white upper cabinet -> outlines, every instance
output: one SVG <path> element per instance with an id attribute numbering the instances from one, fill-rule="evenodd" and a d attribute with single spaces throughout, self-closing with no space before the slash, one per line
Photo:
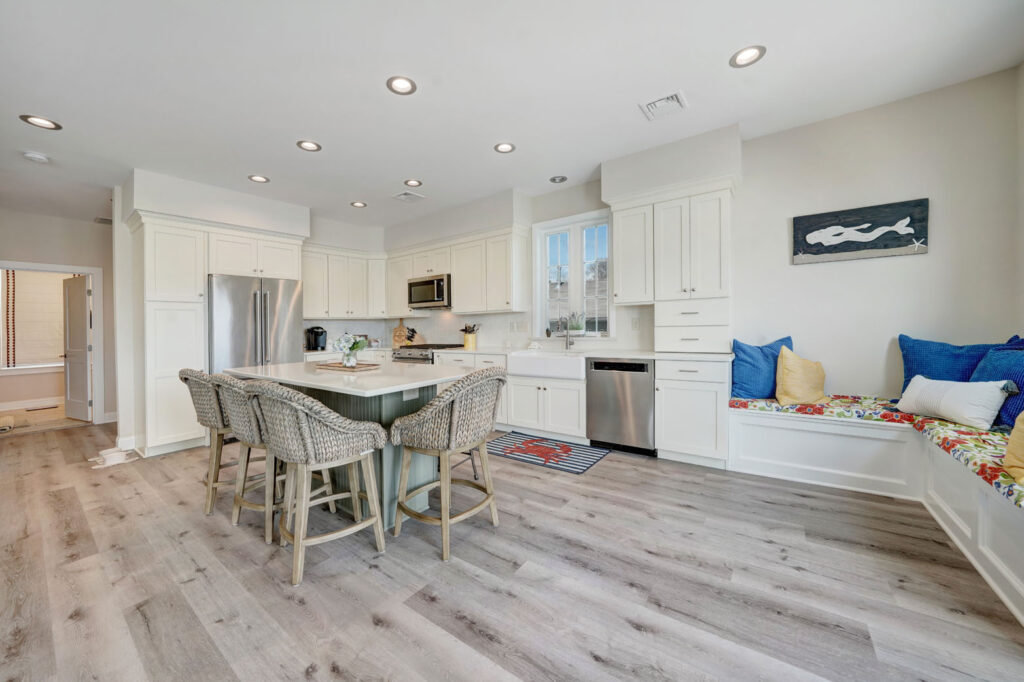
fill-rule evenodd
<path id="1" fill-rule="evenodd" d="M 159 225 L 145 227 L 144 239 L 145 261 L 145 280 L 146 298 L 152 300 L 191 302 L 203 302 L 206 288 L 206 233 L 202 231 Z"/>
<path id="2" fill-rule="evenodd" d="M 484 240 L 456 245 L 451 250 L 452 302 L 452 311 L 456 313 L 478 313 L 487 311 L 487 299 L 485 286 L 487 261 L 486 251 L 487 245 Z"/>
<path id="3" fill-rule="evenodd" d="M 295 242 L 261 239 L 242 233 L 210 232 L 210 248 L 209 269 L 211 273 L 246 276 L 257 276 L 282 279 L 300 279 L 300 266 L 302 254 L 300 243 Z"/>
<path id="4" fill-rule="evenodd" d="M 386 262 L 382 259 L 368 260 L 368 280 L 367 311 L 368 317 L 384 318 L 387 314 L 386 305 Z"/>
<path id="5" fill-rule="evenodd" d="M 682 199 L 654 204 L 654 241 L 656 288 L 655 292 L 657 300 L 673 300 L 695 298 L 718 298 L 729 296 L 729 251 L 730 195 L 728 191 L 718 191 Z"/>
<path id="6" fill-rule="evenodd" d="M 486 302 L 488 311 L 509 311 L 520 308 L 521 304 L 513 280 L 513 275 L 516 271 L 517 259 L 523 256 L 517 252 L 513 241 L 515 237 L 511 235 L 486 240 Z M 524 277 L 522 284 L 527 283 Z"/>
<path id="7" fill-rule="evenodd" d="M 451 258 L 451 247 L 440 248 L 413 254 L 412 259 L 412 273 L 408 279 L 411 278 L 433 275 L 450 273 L 452 265 Z"/>
<path id="8" fill-rule="evenodd" d="M 293 243 L 262 240 L 258 240 L 259 264 L 259 274 L 263 277 L 282 279 L 300 279 L 301 245 L 297 242 Z"/>
<path id="9" fill-rule="evenodd" d="M 613 299 L 615 304 L 639 304 L 652 303 L 654 299 L 654 244 L 653 209 L 650 205 L 613 212 L 613 237 L 614 280 Z"/>
<path id="10" fill-rule="evenodd" d="M 654 251 L 655 273 L 655 296 L 657 300 L 669 300 L 689 298 L 691 273 L 690 266 L 691 257 L 690 244 L 690 202 L 688 198 L 660 203 L 654 206 Z"/>
<path id="11" fill-rule="evenodd" d="M 408 280 L 413 277 L 413 256 L 407 256 L 398 258 L 389 258 L 386 263 L 386 276 L 387 316 L 394 318 L 411 316 L 413 312 L 408 306 Z"/>
<path id="12" fill-rule="evenodd" d="M 347 270 L 346 274 L 347 280 L 348 302 L 346 315 L 350 317 L 366 318 L 369 314 L 368 295 L 368 260 L 361 258 L 348 257 L 347 262 Z"/>
<path id="13" fill-rule="evenodd" d="M 692 197 L 690 201 L 690 267 L 691 273 L 690 298 L 715 298 L 729 296 L 729 242 L 731 201 L 729 191 L 719 191 Z"/>
<path id="14" fill-rule="evenodd" d="M 325 253 L 305 252 L 302 257 L 303 307 L 303 317 L 309 319 L 317 319 L 329 316 L 328 299 L 328 257 Z"/>
<path id="15" fill-rule="evenodd" d="M 258 241 L 249 236 L 240 234 L 211 233 L 209 239 L 209 254 L 210 272 L 216 274 L 247 276 L 258 276 L 259 266 Z"/>

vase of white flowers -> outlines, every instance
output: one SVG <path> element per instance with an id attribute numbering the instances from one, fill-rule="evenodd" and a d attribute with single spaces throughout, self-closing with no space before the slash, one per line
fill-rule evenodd
<path id="1" fill-rule="evenodd" d="M 333 342 L 333 351 L 343 353 L 342 364 L 346 367 L 354 367 L 358 364 L 357 357 L 357 352 L 367 347 L 368 345 L 367 339 L 355 336 L 349 333 L 346 333 Z"/>

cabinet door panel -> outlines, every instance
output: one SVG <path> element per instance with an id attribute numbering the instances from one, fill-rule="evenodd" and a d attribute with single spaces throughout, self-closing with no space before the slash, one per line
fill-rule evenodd
<path id="1" fill-rule="evenodd" d="M 146 254 L 146 298 L 153 300 L 203 302 L 206 288 L 206 233 L 199 231 L 160 226 L 145 227 L 144 242 Z"/>
<path id="2" fill-rule="evenodd" d="M 247 276 L 258 276 L 258 257 L 257 240 L 243 235 L 211 233 L 209 237 L 209 272 L 213 274 L 221 274 Z"/>
<path id="3" fill-rule="evenodd" d="M 368 317 L 368 263 L 365 259 L 349 257 L 347 262 L 348 292 L 347 316 L 363 318 Z"/>
<path id="4" fill-rule="evenodd" d="M 585 384 L 581 382 L 566 382 L 546 381 L 543 386 L 545 419 L 544 429 L 552 432 L 578 436 L 586 436 L 585 416 L 586 412 L 585 399 Z"/>
<path id="5" fill-rule="evenodd" d="M 369 260 L 368 265 L 367 317 L 386 318 L 386 283 L 385 260 Z"/>
<path id="6" fill-rule="evenodd" d="M 657 380 L 656 385 L 655 402 L 656 444 L 657 448 L 680 453 L 720 459 L 727 459 L 727 449 L 724 411 L 727 407 L 727 384 L 721 383 Z"/>
<path id="7" fill-rule="evenodd" d="M 207 431 L 197 420 L 188 389 L 178 378 L 178 371 L 184 367 L 205 369 L 207 365 L 204 318 L 205 305 L 197 303 L 153 302 L 146 305 L 146 446 L 150 447 L 202 437 Z"/>
<path id="8" fill-rule="evenodd" d="M 507 384 L 508 410 L 508 423 L 515 426 L 530 427 L 539 429 L 543 428 L 544 418 L 541 382 L 527 379 L 511 378 Z"/>
<path id="9" fill-rule="evenodd" d="M 729 296 L 729 229 L 730 215 L 729 196 L 727 192 L 717 192 L 690 198 L 690 218 L 691 270 L 690 297 L 695 298 L 714 298 Z"/>
<path id="10" fill-rule="evenodd" d="M 387 313 L 390 318 L 410 316 L 412 312 L 408 305 L 408 280 L 413 277 L 413 257 L 407 257 L 388 259 L 386 263 L 387 287 Z"/>
<path id="11" fill-rule="evenodd" d="M 329 316 L 328 301 L 328 258 L 326 254 L 318 253 L 304 253 L 302 259 L 303 305 L 303 317 L 309 319 L 321 319 Z"/>
<path id="12" fill-rule="evenodd" d="M 688 198 L 656 204 L 654 208 L 655 297 L 658 301 L 690 298 L 691 259 L 690 242 L 690 202 Z"/>
<path id="13" fill-rule="evenodd" d="M 618 304 L 634 304 L 651 303 L 654 299 L 654 256 L 652 206 L 645 206 L 616 212 L 613 216 L 614 302 Z"/>
<path id="14" fill-rule="evenodd" d="M 328 301 L 329 316 L 333 318 L 347 317 L 349 290 L 348 289 L 349 284 L 348 271 L 348 259 L 342 256 L 328 255 L 328 282 L 329 286 Z"/>
<path id="15" fill-rule="evenodd" d="M 264 277 L 282 279 L 300 279 L 301 246 L 297 243 L 276 242 L 259 240 L 259 274 Z"/>
<path id="16" fill-rule="evenodd" d="M 486 244 L 486 285 L 485 289 L 486 309 L 490 311 L 504 311 L 512 309 L 512 289 L 511 276 L 512 258 L 511 237 L 501 237 L 488 240 Z"/>
<path id="17" fill-rule="evenodd" d="M 456 246 L 452 250 L 452 311 L 456 313 L 484 312 L 487 306 L 485 289 L 486 245 L 484 240 Z"/>
<path id="18" fill-rule="evenodd" d="M 451 273 L 452 269 L 451 254 L 451 249 L 447 247 L 433 250 L 430 254 L 430 274 L 442 274 Z"/>
<path id="19" fill-rule="evenodd" d="M 412 261 L 410 278 L 425 276 L 431 273 L 432 259 L 430 252 L 423 252 L 415 254 L 411 257 Z"/>

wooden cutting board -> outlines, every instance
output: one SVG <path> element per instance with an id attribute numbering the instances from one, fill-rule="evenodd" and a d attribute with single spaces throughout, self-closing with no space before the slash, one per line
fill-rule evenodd
<path id="1" fill-rule="evenodd" d="M 348 367 L 340 362 L 322 362 L 316 364 L 317 368 L 352 373 L 369 371 L 379 369 L 382 365 L 371 363 L 359 363 L 354 367 Z"/>

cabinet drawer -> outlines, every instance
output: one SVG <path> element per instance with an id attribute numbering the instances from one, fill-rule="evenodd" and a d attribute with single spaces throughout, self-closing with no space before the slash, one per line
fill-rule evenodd
<path id="1" fill-rule="evenodd" d="M 655 303 L 655 326 L 722 326 L 731 324 L 730 301 L 726 299 L 693 299 L 673 301 L 659 302 Z"/>
<path id="2" fill-rule="evenodd" d="M 499 354 L 479 354 L 475 356 L 475 369 L 484 369 L 492 367 L 506 367 L 506 356 Z"/>
<path id="3" fill-rule="evenodd" d="M 660 352 L 731 352 L 731 328 L 727 326 L 695 326 L 693 327 L 655 327 L 655 351 Z"/>
<path id="4" fill-rule="evenodd" d="M 445 366 L 449 366 L 474 367 L 474 356 L 469 354 L 436 354 L 435 359 L 436 363 Z"/>
<path id="5" fill-rule="evenodd" d="M 720 382 L 728 382 L 730 372 L 729 363 L 723 362 L 716 362 L 656 360 L 656 380 L 682 380 Z"/>

